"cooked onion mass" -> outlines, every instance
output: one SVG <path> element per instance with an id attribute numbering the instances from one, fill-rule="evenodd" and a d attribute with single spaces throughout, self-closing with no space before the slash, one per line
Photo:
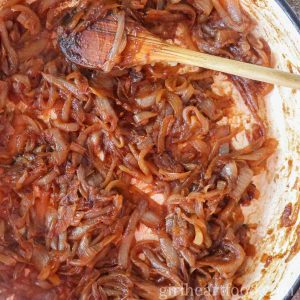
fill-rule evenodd
<path id="1" fill-rule="evenodd" d="M 160 64 L 138 66 L 125 69 L 118 67 L 126 44 L 126 19 L 130 18 L 164 40 L 187 48 L 260 65 L 271 66 L 271 52 L 266 42 L 252 34 L 254 24 L 237 0 L 137 0 L 133 1 L 53 0 L 6 0 L 0 6 L 0 299 L 146 299 L 185 299 L 179 287 L 201 288 L 207 292 L 199 298 L 190 294 L 191 299 L 230 299 L 230 295 L 222 293 L 222 287 L 236 287 L 247 256 L 253 254 L 249 231 L 245 223 L 241 206 L 258 194 L 252 178 L 265 170 L 267 160 L 276 148 L 277 142 L 269 137 L 259 108 L 265 95 L 273 88 L 269 85 L 189 66 Z M 87 70 L 65 59 L 57 41 L 66 33 L 80 33 L 108 14 L 117 19 L 117 30 L 103 70 Z M 239 95 L 253 120 L 245 126 L 237 126 L 230 122 L 236 106 L 234 95 Z M 235 141 L 244 136 L 244 144 L 238 148 Z"/>

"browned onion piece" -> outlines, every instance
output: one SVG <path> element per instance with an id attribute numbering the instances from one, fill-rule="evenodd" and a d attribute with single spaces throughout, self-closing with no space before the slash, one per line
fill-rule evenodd
<path id="1" fill-rule="evenodd" d="M 20 12 L 20 13 L 17 19 L 23 26 L 24 28 L 28 29 L 31 34 L 34 35 L 39 33 L 41 29 L 40 19 L 38 17 L 35 13 L 35 12 L 30 9 L 29 7 L 22 5 L 15 5 L 11 7 L 12 11 Z"/>
<path id="2" fill-rule="evenodd" d="M 146 299 L 159 299 L 160 291 L 159 287 L 146 281 L 142 281 L 138 278 L 133 281 L 138 290 L 138 294 Z M 170 296 L 173 297 L 173 296 L 174 295 Z"/>
<path id="3" fill-rule="evenodd" d="M 163 264 L 154 254 L 150 249 L 146 248 L 143 251 L 144 255 L 148 258 L 152 266 L 156 271 L 158 274 L 163 276 L 167 278 L 173 283 L 178 286 L 180 286 L 182 283 L 181 279 L 174 273 L 169 270 L 168 267 Z"/>
<path id="4" fill-rule="evenodd" d="M 201 11 L 207 16 L 209 16 L 211 13 L 213 9 L 213 5 L 212 0 L 188 0 L 188 2 L 192 4 L 195 8 Z"/>
<path id="5" fill-rule="evenodd" d="M 0 5 L 0 10 L 1 10 L 5 8 L 10 7 L 20 2 L 22 2 L 22 0 L 3 0 Z"/>
<path id="6" fill-rule="evenodd" d="M 14 266 L 16 264 L 16 260 L 13 258 L 7 255 L 3 254 L 0 253 L 0 262 L 3 264 L 10 266 Z"/>
<path id="7" fill-rule="evenodd" d="M 218 48 L 222 48 L 235 43 L 239 40 L 240 36 L 241 35 L 233 30 L 229 30 L 223 29 L 225 30 L 219 30 L 216 35 L 216 43 Z"/>
<path id="8" fill-rule="evenodd" d="M 218 257 L 219 256 L 216 256 L 206 257 L 199 261 L 199 266 L 207 265 L 211 266 L 211 267 L 216 269 L 224 278 L 231 278 L 242 264 L 244 261 L 245 257 L 245 253 L 242 247 L 238 244 L 234 242 L 226 240 L 224 240 L 223 243 L 223 247 L 229 252 L 227 255 Z"/>
<path id="9" fill-rule="evenodd" d="M 29 59 L 34 55 L 34 56 L 38 56 L 40 54 L 46 49 L 49 44 L 49 39 L 47 38 L 40 38 L 25 46 L 17 51 L 18 57 L 21 63 Z"/>
<path id="10" fill-rule="evenodd" d="M 1 110 L 4 106 L 7 100 L 8 92 L 8 86 L 7 82 L 3 81 L 0 81 L 0 108 Z"/>
<path id="11" fill-rule="evenodd" d="M 224 21 L 228 27 L 238 32 L 242 32 L 246 30 L 248 26 L 248 23 L 242 13 L 239 1 L 237 0 L 212 0 L 214 6 L 220 16 Z"/>
<path id="12" fill-rule="evenodd" d="M 179 258 L 177 253 L 175 249 L 172 244 L 172 242 L 167 235 L 161 235 L 159 239 L 161 249 L 164 256 L 166 260 L 167 264 L 168 267 L 177 269 L 179 266 Z"/>
<path id="13" fill-rule="evenodd" d="M 202 100 L 199 104 L 199 107 L 201 110 L 210 120 L 215 121 L 221 118 L 222 117 L 222 113 L 219 111 L 217 109 L 214 103 L 211 99 L 204 99 L 206 100 Z"/>
<path id="14" fill-rule="evenodd" d="M 97 96 L 95 99 L 95 104 L 99 114 L 101 118 L 107 126 L 108 131 L 114 131 L 117 125 L 118 119 L 118 118 L 111 104 L 109 99 L 104 96 L 100 91 L 93 88 L 92 87 L 92 92 Z"/>
<path id="15" fill-rule="evenodd" d="M 167 97 L 168 101 L 172 107 L 174 111 L 174 115 L 178 118 L 181 118 L 182 113 L 183 109 L 183 107 L 181 99 L 177 95 L 170 93 L 168 93 Z"/>
<path id="16" fill-rule="evenodd" d="M 186 249 L 182 249 L 180 252 L 180 253 L 187 263 L 192 267 L 194 267 L 196 262 L 196 258 L 195 256 L 190 250 Z"/>
<path id="17" fill-rule="evenodd" d="M 158 134 L 157 148 L 159 153 L 164 152 L 165 148 L 165 139 L 168 132 L 168 130 L 172 125 L 174 121 L 174 118 L 171 114 L 170 116 L 166 116 L 163 121 L 161 125 L 161 127 Z"/>
<path id="18" fill-rule="evenodd" d="M 188 15 L 188 21 L 192 24 L 194 24 L 196 18 L 196 14 L 193 8 L 187 4 L 181 3 L 171 4 L 167 6 L 167 10 L 173 13 L 173 12 L 177 12 L 177 11 L 186 15 L 187 17 Z"/>
<path id="19" fill-rule="evenodd" d="M 123 238 L 122 239 L 118 255 L 118 262 L 120 266 L 124 269 L 128 267 L 129 257 L 129 253 L 132 242 L 133 242 L 135 230 L 138 222 L 143 215 L 147 207 L 147 202 L 145 201 L 141 201 L 139 205 L 136 209 L 132 214 L 130 218 Z"/>
<path id="20" fill-rule="evenodd" d="M 45 185 L 49 184 L 56 178 L 58 173 L 57 170 L 54 169 L 51 171 L 43 177 L 36 182 L 37 185 Z"/>
<path id="21" fill-rule="evenodd" d="M 59 19 L 64 12 L 69 10 L 79 5 L 80 5 L 80 0 L 65 0 L 67 1 L 60 2 L 54 7 L 48 10 L 47 14 L 46 23 L 46 28 L 49 29 L 53 29 L 54 26 L 58 24 L 57 23 Z M 47 4 L 52 7 L 53 3 L 52 3 Z"/>
<path id="22" fill-rule="evenodd" d="M 146 22 L 150 23 L 161 22 L 159 21 L 170 22 L 174 22 L 183 21 L 185 18 L 183 14 L 175 13 L 173 11 L 173 13 L 166 10 L 160 10 L 150 9 L 147 11 L 147 15 L 144 18 Z"/>
<path id="23" fill-rule="evenodd" d="M 48 253 L 45 248 L 40 246 L 41 247 L 34 247 L 33 249 L 32 262 L 37 269 L 40 273 L 38 277 L 39 279 L 44 280 L 48 278 L 50 274 L 51 271 L 51 267 L 50 262 L 51 264 L 51 259 Z"/>
<path id="24" fill-rule="evenodd" d="M 197 119 L 197 120 L 200 124 L 202 128 L 203 133 L 206 134 L 209 130 L 209 123 L 207 119 L 202 115 L 196 107 L 192 106 L 187 106 L 183 111 L 183 119 L 189 124 L 193 123 L 192 122 L 190 115 L 191 114 L 193 113 Z"/>
<path id="25" fill-rule="evenodd" d="M 117 236 L 113 235 L 106 237 L 100 242 L 94 245 L 90 246 L 88 240 L 87 236 L 85 235 L 81 240 L 80 244 L 79 244 L 77 252 L 78 252 L 79 259 L 73 260 L 69 263 L 72 265 L 77 266 L 85 266 L 91 262 L 99 252 L 101 252 L 104 248 L 115 240 Z"/>
<path id="26" fill-rule="evenodd" d="M 48 9 L 52 7 L 60 1 L 61 0 L 43 0 L 45 1 L 41 1 L 39 4 L 38 12 L 41 13 L 43 13 Z"/>
<path id="27" fill-rule="evenodd" d="M 60 165 L 66 160 L 68 153 L 68 145 L 64 138 L 62 134 L 58 129 L 52 128 L 53 129 L 48 129 L 46 132 L 46 136 L 48 137 L 51 142 L 53 142 L 55 148 L 55 152 L 52 153 L 52 159 L 54 164 Z"/>

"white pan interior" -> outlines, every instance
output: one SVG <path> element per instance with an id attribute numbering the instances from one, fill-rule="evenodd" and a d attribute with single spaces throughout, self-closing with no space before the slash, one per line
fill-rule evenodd
<path id="1" fill-rule="evenodd" d="M 300 219 L 297 214 L 300 204 L 299 180 L 300 166 L 300 91 L 280 87 L 276 87 L 266 99 L 266 116 L 270 135 L 276 138 L 279 142 L 278 151 L 269 159 L 267 171 L 255 179 L 261 193 L 259 199 L 254 201 L 250 208 L 246 212 L 248 223 L 258 225 L 257 230 L 253 231 L 252 240 L 256 247 L 256 256 L 247 262 L 246 271 L 241 280 L 246 289 L 246 294 L 242 299 L 276 299 L 281 300 L 285 297 L 300 274 L 300 253 L 297 253 L 300 248 Z M 263 37 L 269 44 L 274 55 L 275 68 L 296 73 L 300 73 L 300 33 L 292 22 L 275 0 L 242 0 L 245 9 L 257 23 L 257 35 Z M 285 207 L 288 203 L 292 203 L 295 224 L 288 228 L 282 228 L 280 218 Z"/>

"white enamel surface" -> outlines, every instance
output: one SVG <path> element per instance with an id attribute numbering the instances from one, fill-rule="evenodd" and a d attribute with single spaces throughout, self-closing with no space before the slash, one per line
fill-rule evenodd
<path id="1" fill-rule="evenodd" d="M 260 189 L 261 195 L 259 200 L 255 200 L 251 207 L 246 209 L 247 222 L 251 224 L 258 224 L 258 228 L 252 234 L 252 240 L 258 250 L 254 259 L 248 261 L 245 274 L 241 278 L 241 283 L 249 289 L 243 299 L 264 299 L 281 300 L 285 297 L 300 273 L 300 254 L 290 255 L 297 238 L 297 228 L 300 222 L 300 218 L 296 216 L 297 220 L 296 224 L 288 229 L 279 227 L 280 218 L 287 203 L 293 203 L 293 210 L 300 205 L 299 181 L 300 163 L 300 91 L 280 87 L 276 87 L 266 100 L 265 107 L 265 113 L 270 135 L 276 137 L 279 142 L 278 152 L 269 160 L 267 172 L 256 178 L 256 182 Z M 257 22 L 256 33 L 267 41 L 274 54 L 275 68 L 300 73 L 300 34 L 275 0 L 242 0 L 244 7 Z M 269 266 L 263 270 L 265 264 L 261 262 L 263 257 L 271 257 Z M 300 234 L 299 227 L 298 232 L 300 239 Z"/>

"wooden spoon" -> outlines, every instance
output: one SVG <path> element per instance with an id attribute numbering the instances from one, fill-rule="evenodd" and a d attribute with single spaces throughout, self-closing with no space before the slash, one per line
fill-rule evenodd
<path id="1" fill-rule="evenodd" d="M 190 50 L 169 44 L 148 32 L 146 29 L 132 20 L 126 20 L 126 28 L 127 42 L 125 48 L 120 55 L 118 64 L 121 68 L 160 62 L 174 62 L 196 66 L 222 72 L 272 84 L 295 88 L 300 88 L 300 75 L 294 74 L 256 65 L 224 58 Z M 99 20 L 91 26 L 84 30 L 76 33 L 62 34 L 58 41 L 62 51 L 69 60 L 77 64 L 87 68 L 98 69 L 104 70 L 115 38 L 118 25 L 118 20 L 111 15 Z"/>

